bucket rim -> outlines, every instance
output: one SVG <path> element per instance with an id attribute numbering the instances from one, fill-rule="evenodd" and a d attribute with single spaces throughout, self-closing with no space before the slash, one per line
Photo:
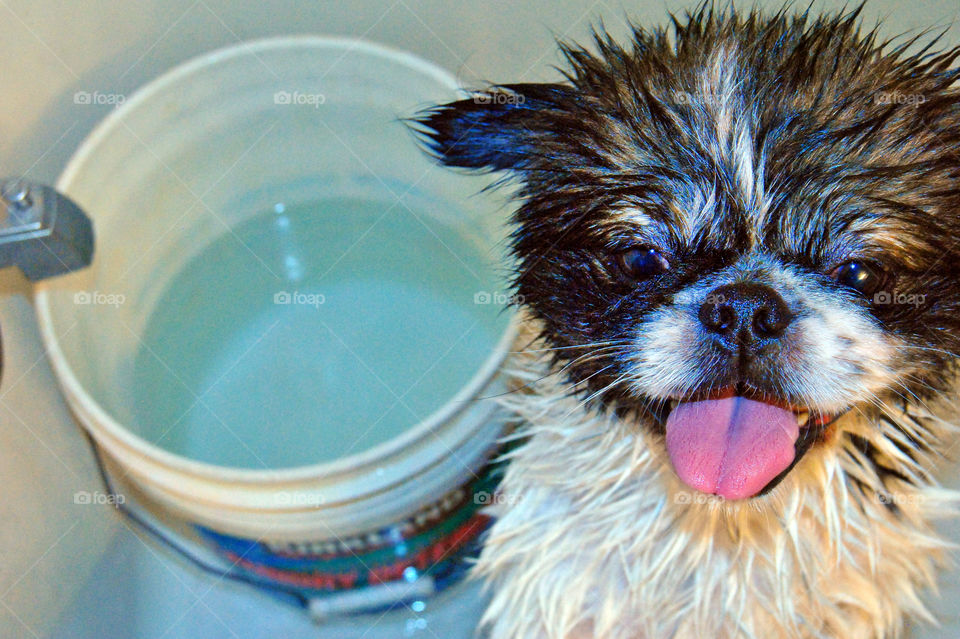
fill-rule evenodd
<path id="1" fill-rule="evenodd" d="M 378 465 L 455 421 L 458 414 L 467 408 L 500 369 L 519 330 L 520 315 L 512 308 L 504 309 L 509 315 L 508 324 L 483 363 L 466 384 L 436 410 L 398 435 L 368 449 L 327 462 L 294 467 L 262 469 L 222 466 L 192 459 L 169 451 L 148 441 L 122 425 L 84 388 L 67 359 L 57 332 L 51 306 L 52 294 L 49 282 L 39 282 L 33 291 L 40 333 L 50 362 L 68 402 L 84 428 L 113 455 L 117 454 L 113 443 L 118 443 L 135 454 L 196 478 L 247 483 L 290 483 L 323 476 L 328 480 L 338 475 L 354 475 L 366 468 Z M 432 78 L 450 90 L 461 90 L 455 76 L 447 70 L 412 53 L 363 39 L 343 36 L 296 35 L 262 38 L 219 48 L 186 61 L 143 85 L 94 127 L 71 157 L 56 183 L 56 190 L 67 194 L 81 169 L 96 152 L 105 139 L 123 126 L 125 117 L 146 102 L 155 98 L 192 75 L 221 63 L 260 52 L 297 49 L 321 51 L 326 50 L 360 54 L 401 64 Z M 129 459 L 116 461 L 126 464 Z"/>

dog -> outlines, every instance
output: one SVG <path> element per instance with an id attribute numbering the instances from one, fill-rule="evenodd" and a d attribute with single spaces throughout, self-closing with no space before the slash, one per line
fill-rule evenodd
<path id="1" fill-rule="evenodd" d="M 451 168 L 505 172 L 517 199 L 511 243 L 525 341 L 512 359 L 510 406 L 524 421 L 493 511 L 496 518 L 474 570 L 493 590 L 483 623 L 493 639 L 862 638 L 901 637 L 909 621 L 932 618 L 922 601 L 950 547 L 932 530 L 935 519 L 955 513 L 959 494 L 939 487 L 935 479 L 955 434 L 955 361 L 960 350 L 960 93 L 953 87 L 960 48 L 938 49 L 939 37 L 886 40 L 862 28 L 862 6 L 832 14 L 743 12 L 704 4 L 654 31 L 634 25 L 627 45 L 596 29 L 591 47 L 560 44 L 567 65 L 561 82 L 493 85 L 463 100 L 422 110 L 412 122 L 426 150 Z"/>

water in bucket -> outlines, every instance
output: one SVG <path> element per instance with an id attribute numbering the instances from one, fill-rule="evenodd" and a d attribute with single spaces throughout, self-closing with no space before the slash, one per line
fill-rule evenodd
<path id="1" fill-rule="evenodd" d="M 169 283 L 150 315 L 133 363 L 134 431 L 171 452 L 218 465 L 259 469 L 291 467 L 329 461 L 376 446 L 429 416 L 467 384 L 489 353 L 508 321 L 500 305 L 503 287 L 490 250 L 437 221 L 415 197 L 394 201 L 349 197 L 320 200 L 298 205 L 278 203 L 226 232 L 193 257 Z"/>

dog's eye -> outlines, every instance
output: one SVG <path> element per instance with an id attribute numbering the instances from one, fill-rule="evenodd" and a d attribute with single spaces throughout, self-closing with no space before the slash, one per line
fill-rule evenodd
<path id="1" fill-rule="evenodd" d="M 881 277 L 876 269 L 861 262 L 852 261 L 841 265 L 832 271 L 831 276 L 840 284 L 853 289 L 864 295 L 872 295 L 880 287 L 881 281 Z"/>
<path id="2" fill-rule="evenodd" d="M 626 275 L 633 279 L 644 279 L 652 277 L 667 271 L 671 265 L 658 249 L 650 247 L 641 247 L 628 250 L 619 255 L 620 267 Z"/>

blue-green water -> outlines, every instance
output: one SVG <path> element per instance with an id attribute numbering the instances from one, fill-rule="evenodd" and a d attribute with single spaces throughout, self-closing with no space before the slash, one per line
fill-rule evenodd
<path id="1" fill-rule="evenodd" d="M 502 290 L 495 256 L 423 214 L 421 223 L 404 206 L 369 200 L 331 199 L 312 204 L 266 211 L 222 236 L 191 260 L 173 280 L 150 316 L 134 366 L 134 430 L 172 452 L 215 464 L 251 468 L 283 468 L 331 460 L 380 444 L 431 414 L 464 386 L 486 359 L 508 322 L 499 305 L 474 302 L 477 292 Z"/>

